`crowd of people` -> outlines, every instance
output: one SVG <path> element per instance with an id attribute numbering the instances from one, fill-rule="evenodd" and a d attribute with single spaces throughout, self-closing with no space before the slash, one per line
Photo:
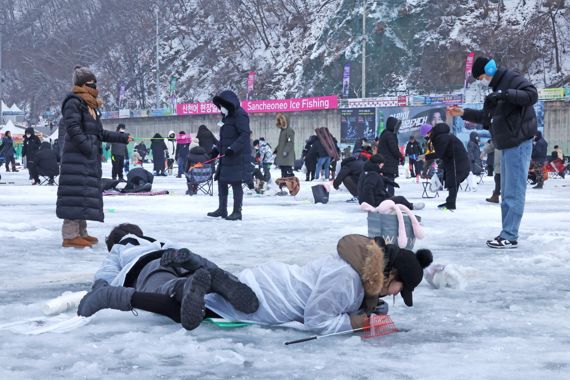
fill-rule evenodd
<path id="1" fill-rule="evenodd" d="M 150 150 L 142 140 L 134 146 L 132 162 L 143 165 L 152 156 L 154 174 L 161 177 L 168 173 L 187 180 L 189 195 L 196 194 L 201 180 L 218 182 L 218 208 L 206 215 L 231 221 L 242 220 L 244 185 L 263 194 L 271 180 L 271 165 L 279 168 L 281 177 L 275 181 L 291 191 L 300 185 L 294 169 L 305 165 L 306 181 L 330 181 L 335 190 L 344 185 L 353 197 L 349 201 L 376 207 L 387 199 L 415 211 L 426 207 L 421 201 L 413 203 L 397 193 L 400 168 L 407 156 L 409 177 L 422 178 L 439 177 L 450 194 L 438 208 L 456 210 L 459 185 L 472 176 L 484 175 L 485 167 L 482 159 L 486 156 L 488 172 L 494 177 L 495 188 L 488 202 L 501 203 L 501 230 L 498 236 L 485 242 L 491 249 L 517 248 L 518 230 L 524 210 L 527 181 L 530 175 L 536 189 L 543 189 L 546 169 L 563 177 L 566 169 L 562 150 L 556 145 L 549 158 L 547 143 L 537 128 L 533 105 L 537 100 L 537 89 L 520 74 L 496 65 L 492 59 L 480 57 L 474 62 L 472 74 L 475 79 L 487 82 L 492 91 L 481 110 L 447 107 L 450 115 L 481 124 L 491 132 L 491 139 L 481 152 L 478 132 L 472 132 L 466 148 L 442 119 L 422 130 L 423 144 L 413 134 L 402 151 L 398 143 L 400 119 L 388 117 L 384 131 L 372 142 L 359 138 L 351 152 L 341 153 L 337 140 L 326 128 L 318 128 L 307 140 L 300 158 L 296 159 L 294 127 L 283 113 L 277 113 L 275 123 L 279 135 L 275 149 L 263 136 L 253 139 L 249 117 L 234 92 L 226 90 L 213 97 L 213 103 L 220 110 L 219 137 L 204 125 L 199 126 L 195 139 L 184 131 L 170 131 L 166 137 L 156 132 L 150 143 Z M 332 333 L 366 326 L 371 314 L 386 314 L 387 308 L 380 297 L 400 294 L 408 307 L 413 305 L 412 292 L 423 279 L 423 270 L 434 260 L 429 250 L 410 251 L 385 242 L 382 238 L 348 235 L 341 238 L 337 246 L 338 255 L 315 260 L 302 267 L 273 263 L 245 270 L 237 277 L 189 250 L 145 236 L 140 227 L 132 224 L 121 224 L 113 229 L 105 241 L 109 254 L 96 274 L 92 288 L 79 305 L 78 315 L 90 316 L 102 309 L 130 310 L 137 308 L 165 315 L 191 331 L 207 316 L 271 325 L 300 322 L 308 329 L 321 333 Z M 56 214 L 62 221 L 62 247 L 89 248 L 99 242 L 87 232 L 87 221 L 104 221 L 101 185 L 103 152 L 109 151 L 112 163 L 112 178 L 121 182 L 129 157 L 128 144 L 134 140 L 122 123 L 113 131 L 105 130 L 101 122 L 97 79 L 90 69 L 78 66 L 74 69 L 72 90 L 63 100 L 58 145 L 54 150 L 48 142 L 42 143 L 31 128 L 26 129 L 22 154 L 26 159 L 31 179 L 37 184 L 41 175 L 48 176 L 51 184 L 59 173 Z M 0 146 L 8 170 L 16 171 L 11 135 L 6 133 Z M 232 212 L 228 212 L 230 187 L 233 195 Z"/>

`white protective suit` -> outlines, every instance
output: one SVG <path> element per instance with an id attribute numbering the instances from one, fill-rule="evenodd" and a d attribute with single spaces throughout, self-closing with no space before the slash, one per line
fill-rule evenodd
<path id="1" fill-rule="evenodd" d="M 324 334 L 352 329 L 348 313 L 357 311 L 363 302 L 364 292 L 360 276 L 348 263 L 338 256 L 326 256 L 301 266 L 278 263 L 270 263 L 242 271 L 238 276 L 241 281 L 249 286 L 256 294 L 260 302 L 259 308 L 255 313 L 247 314 L 237 311 L 221 296 L 211 293 L 206 296 L 206 307 L 228 320 L 249 322 L 266 325 L 283 325 Z"/>

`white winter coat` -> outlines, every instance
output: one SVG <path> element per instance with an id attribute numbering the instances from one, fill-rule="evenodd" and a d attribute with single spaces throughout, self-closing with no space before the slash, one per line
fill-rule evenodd
<path id="1" fill-rule="evenodd" d="M 324 334 L 352 329 L 348 314 L 358 310 L 363 302 L 364 292 L 360 276 L 347 262 L 337 256 L 327 256 L 311 262 L 302 267 L 280 263 L 271 263 L 243 271 L 237 276 L 255 292 L 260 302 L 259 308 L 255 313 L 247 314 L 237 311 L 222 297 L 213 293 L 206 295 L 206 306 L 210 309 L 226 319 L 268 325 L 283 325 Z"/>
<path id="2" fill-rule="evenodd" d="M 130 234 L 122 239 L 132 238 L 138 241 L 140 245 L 134 245 L 129 243 L 125 245 L 121 244 L 114 244 L 110 252 L 106 257 L 101 266 L 95 274 L 94 280 L 103 279 L 113 286 L 123 286 L 126 276 L 131 269 L 141 257 L 149 253 L 163 249 L 172 248 L 180 248 L 169 242 L 163 244 L 157 241 L 153 242 Z"/>

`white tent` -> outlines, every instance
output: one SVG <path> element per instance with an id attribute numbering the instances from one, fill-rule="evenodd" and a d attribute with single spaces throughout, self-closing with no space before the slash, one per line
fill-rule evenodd
<path id="1" fill-rule="evenodd" d="M 5 110 L 5 112 L 13 114 L 24 114 L 24 113 L 14 102 L 14 104 Z M 3 109 L 4 111 L 4 108 Z"/>
<path id="2" fill-rule="evenodd" d="M 25 129 L 15 126 L 13 122 L 9 119 L 6 124 L 0 128 L 0 133 L 4 134 L 5 132 L 10 131 L 12 135 L 24 135 L 25 131 Z"/>

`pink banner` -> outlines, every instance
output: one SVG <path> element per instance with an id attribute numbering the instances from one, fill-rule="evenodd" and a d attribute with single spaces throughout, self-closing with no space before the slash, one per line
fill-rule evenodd
<path id="1" fill-rule="evenodd" d="M 471 74 L 472 69 L 474 61 L 474 53 L 469 53 L 466 59 L 466 64 L 465 73 L 467 74 Z"/>
<path id="2" fill-rule="evenodd" d="M 241 107 L 249 113 L 265 113 L 288 112 L 296 112 L 320 110 L 338 109 L 338 100 L 337 96 L 326 96 L 322 97 L 302 98 L 289 99 L 269 100 L 241 101 Z M 183 115 L 214 114 L 220 112 L 213 103 L 191 103 L 189 104 L 177 104 L 177 115 Z"/>

